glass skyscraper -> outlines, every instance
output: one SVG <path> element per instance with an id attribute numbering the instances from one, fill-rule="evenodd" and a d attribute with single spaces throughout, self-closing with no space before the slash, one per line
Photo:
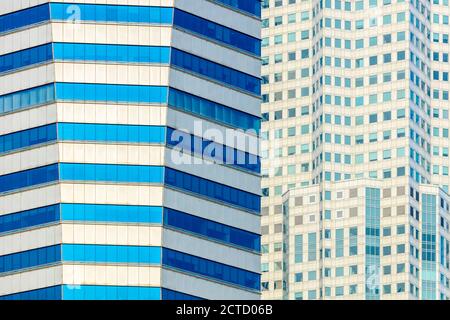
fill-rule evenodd
<path id="1" fill-rule="evenodd" d="M 0 2 L 0 299 L 260 299 L 260 164 L 257 152 L 219 136 L 239 130 L 240 139 L 255 139 L 260 129 L 260 2 L 256 0 L 188 0 L 42 1 L 9 0 Z"/>
<path id="2" fill-rule="evenodd" d="M 262 127 L 261 132 L 262 140 L 262 297 L 266 299 L 450 299 L 449 166 L 449 21 L 450 9 L 448 0 L 263 0 L 262 5 Z"/>

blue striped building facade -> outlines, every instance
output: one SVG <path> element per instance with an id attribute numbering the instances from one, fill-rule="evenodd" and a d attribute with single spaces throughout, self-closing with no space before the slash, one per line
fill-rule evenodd
<path id="1" fill-rule="evenodd" d="M 260 163 L 257 152 L 215 136 L 237 129 L 245 139 L 255 139 L 260 129 L 260 4 L 258 0 L 213 0 L 79 1 L 61 2 L 20 0 L 1 2 L 0 7 L 0 299 L 259 299 L 260 283 Z M 217 151 L 212 155 L 206 151 L 212 148 Z"/>

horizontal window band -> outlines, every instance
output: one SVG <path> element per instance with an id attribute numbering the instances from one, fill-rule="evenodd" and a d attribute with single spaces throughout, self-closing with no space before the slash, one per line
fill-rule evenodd
<path id="1" fill-rule="evenodd" d="M 169 88 L 169 93 L 168 104 L 172 107 L 187 112 L 205 117 L 232 127 L 240 128 L 246 131 L 249 130 L 253 130 L 256 134 L 260 132 L 261 122 L 259 117 L 243 112 L 237 109 L 220 104 L 191 94 L 174 88 Z"/>
<path id="2" fill-rule="evenodd" d="M 206 179 L 167 167 L 159 166 L 127 165 L 101 164 L 63 163 L 59 163 L 12 173 L 0 176 L 0 193 L 9 192 L 52 182 L 65 181 L 84 181 L 119 183 L 163 184 L 203 196 L 212 200 L 216 200 L 260 214 L 260 195 L 258 195 L 210 180 Z"/>
<path id="3" fill-rule="evenodd" d="M 90 244 L 59 244 L 0 256 L 0 273 L 10 272 L 35 267 L 43 266 L 56 263 L 67 262 L 90 263 L 122 263 L 156 265 L 161 264 L 161 247 L 137 246 L 97 245 Z"/>
<path id="4" fill-rule="evenodd" d="M 195 176 L 181 171 L 166 167 L 165 170 L 165 184 L 170 186 L 209 198 L 233 205 L 259 214 L 261 206 L 260 203 L 260 196 L 249 192 L 225 185 L 206 179 Z"/>
<path id="5" fill-rule="evenodd" d="M 138 224 L 151 224 L 169 226 L 179 230 L 186 231 L 212 240 L 221 242 L 227 245 L 236 246 L 259 252 L 260 248 L 260 236 L 257 234 L 176 210 L 157 206 L 118 205 L 62 203 L 8 214 L 6 215 L 0 215 L 0 234 L 5 233 L 16 232 L 56 222 L 99 223 Z"/>
<path id="6" fill-rule="evenodd" d="M 0 33 L 9 32 L 21 28 L 50 20 L 50 16 L 49 3 L 40 5 L 2 15 L 0 15 Z"/>
<path id="7" fill-rule="evenodd" d="M 162 288 L 162 300 L 204 300 L 204 298 L 188 294 L 178 291 Z"/>
<path id="8" fill-rule="evenodd" d="M 52 165 L 43 166 L 35 168 L 3 175 L 0 176 L 0 193 L 8 192 L 21 189 L 39 185 L 58 181 L 59 177 L 59 169 L 58 164 L 50 164 Z"/>
<path id="9" fill-rule="evenodd" d="M 200 155 L 202 159 L 213 161 L 217 163 L 238 167 L 242 169 L 251 171 L 259 174 L 261 165 L 259 156 L 209 140 L 190 134 L 186 132 L 168 127 L 167 130 L 167 145 L 175 148 L 176 150 L 183 151 L 183 153 L 190 152 L 194 155 Z M 256 137 L 253 143 L 257 144 Z"/>
<path id="10" fill-rule="evenodd" d="M 260 54 L 260 40 L 249 35 L 181 10 L 170 7 L 114 5 L 100 4 L 65 3 L 52 3 L 41 5 L 10 13 L 0 16 L 0 34 L 17 30 L 26 27 L 49 21 L 61 21 L 69 23 L 84 22 L 131 24 L 174 26 L 197 33 L 208 38 L 250 53 L 259 56 Z"/>
<path id="11" fill-rule="evenodd" d="M 0 300 L 160 300 L 202 300 L 202 298 L 191 295 L 181 292 L 157 287 L 135 286 L 119 286 L 93 285 L 65 284 L 21 292 L 0 296 Z"/>
<path id="12" fill-rule="evenodd" d="M 62 300 L 62 288 L 61 284 L 56 286 L 46 287 L 37 289 L 19 292 L 10 294 L 2 295 L 0 296 L 0 300 Z"/>
<path id="13" fill-rule="evenodd" d="M 0 115 L 11 112 L 29 108 L 58 101 L 84 101 L 89 98 L 93 101 L 120 102 L 129 104 L 136 103 L 148 103 L 149 97 L 145 95 L 153 91 L 154 95 L 151 100 L 155 100 L 155 103 L 167 103 L 170 107 L 215 121 L 226 125 L 245 130 L 253 130 L 257 135 L 261 125 L 260 118 L 241 111 L 173 88 L 159 87 L 154 88 L 142 86 L 125 85 L 69 83 L 51 83 L 49 84 L 2 95 L 0 97 Z M 131 101 L 126 100 L 133 94 Z M 138 97 L 141 92 L 142 100 Z M 58 94 L 55 93 L 55 89 L 58 89 Z M 168 89 L 168 97 L 165 95 Z"/>
<path id="14" fill-rule="evenodd" d="M 191 273 L 229 283 L 250 289 L 259 291 L 260 287 L 260 274 L 249 271 L 232 266 L 220 263 L 196 256 L 170 249 L 163 248 L 162 262 L 163 266 L 171 267 Z"/>
<path id="15" fill-rule="evenodd" d="M 160 287 L 134 286 L 117 286 L 95 285 L 80 285 L 75 284 L 71 285 L 62 285 L 62 299 L 65 300 L 160 300 L 162 295 L 162 291 Z"/>
<path id="16" fill-rule="evenodd" d="M 50 124 L 48 125 L 42 126 L 28 129 L 3 135 L 0 136 L 0 156 L 4 153 L 14 151 L 20 149 L 45 143 L 57 140 L 57 124 Z"/>
<path id="17" fill-rule="evenodd" d="M 163 144 L 166 139 L 166 126 L 127 125 L 119 124 L 113 124 L 67 123 L 61 122 L 57 124 L 58 132 L 58 140 L 65 141 L 88 141 L 134 143 Z"/>
<path id="18" fill-rule="evenodd" d="M 61 203 L 61 221 L 84 222 L 96 222 L 119 223 L 160 224 L 163 222 L 162 217 L 163 208 L 156 206 L 144 206 L 122 205 L 83 204 L 77 204 Z"/>
<path id="19" fill-rule="evenodd" d="M 172 24 L 173 18 L 173 8 L 168 7 L 148 6 L 118 5 L 96 4 L 70 3 L 50 3 L 51 20 L 56 20 L 73 22 L 80 21 L 130 23 L 153 24 Z"/>
<path id="20" fill-rule="evenodd" d="M 107 61 L 118 62 L 141 63 L 159 63 L 168 64 L 170 59 L 170 47 L 147 46 L 127 45 L 105 44 L 71 43 L 55 42 L 57 43 L 53 43 L 54 59 L 56 60 L 95 61 Z"/>
<path id="21" fill-rule="evenodd" d="M 167 102 L 168 88 L 163 86 L 124 85 L 118 84 L 96 84 L 59 82 L 55 84 L 56 92 L 56 99 L 64 101 L 93 101 L 135 103 L 154 103 L 161 104 Z"/>
<path id="22" fill-rule="evenodd" d="M 95 244 L 97 245 L 85 244 L 62 244 L 62 261 L 67 262 L 98 263 L 117 263 L 156 264 L 161 264 L 161 247 L 147 246 L 132 246 L 110 245 L 103 245 Z"/>
<path id="23" fill-rule="evenodd" d="M 57 123 L 28 129 L 0 136 L 0 154 L 9 152 L 46 143 L 60 141 L 112 142 L 121 143 L 167 144 L 168 146 L 175 147 L 179 150 L 191 152 L 192 156 L 199 155 L 204 159 L 215 161 L 218 163 L 235 166 L 258 173 L 260 172 L 260 159 L 258 156 L 191 135 L 182 131 L 163 126 L 156 126 L 109 124 L 71 123 Z"/>
<path id="24" fill-rule="evenodd" d="M 42 45 L 10 53 L 4 55 L 0 55 L 0 73 L 13 71 L 17 69 L 46 62 L 53 60 L 53 47 L 51 43 Z"/>
<path id="25" fill-rule="evenodd" d="M 169 51 L 170 53 L 170 64 L 202 76 L 248 92 L 255 95 L 261 95 L 261 90 L 260 79 L 251 75 L 175 48 L 159 48 L 144 46 L 128 46 L 112 45 L 69 43 L 50 43 L 47 44 L 11 53 L 0 56 L 0 73 L 7 72 L 33 65 L 46 62 L 59 60 L 64 61 L 105 61 L 128 62 L 155 63 L 169 63 Z M 128 96 L 124 101 L 146 101 L 142 96 L 137 100 L 135 96 Z M 91 97 L 83 100 L 106 100 Z"/>
<path id="26" fill-rule="evenodd" d="M 209 1 L 220 3 L 225 6 L 231 7 L 232 8 L 238 10 L 254 15 L 259 18 L 260 16 L 261 18 L 261 0 L 211 0 Z"/>
<path id="27" fill-rule="evenodd" d="M 60 207 L 59 203 L 54 205 L 46 206 L 18 212 L 12 213 L 5 215 L 0 215 L 0 234 L 8 232 L 15 232 L 30 228 L 39 226 L 54 222 L 60 221 L 61 214 L 60 213 Z"/>
<path id="28" fill-rule="evenodd" d="M 194 73 L 214 80 L 247 92 L 253 95 L 261 95 L 261 90 L 260 79 L 256 77 L 234 69 L 203 58 L 199 57 L 178 49 L 172 47 L 171 54 L 171 64 L 180 68 Z"/>
<path id="29" fill-rule="evenodd" d="M 6 113 L 12 112 L 33 107 L 50 103 L 55 101 L 55 88 L 54 83 L 50 83 L 45 85 L 39 86 L 1 95 L 0 96 L 0 116 Z"/>
<path id="30" fill-rule="evenodd" d="M 163 266 L 180 270 L 207 278 L 213 279 L 229 283 L 253 290 L 259 290 L 260 275 L 257 273 L 185 253 L 166 248 L 147 246 L 99 245 L 95 244 L 59 244 L 0 256 L 0 273 L 15 272 L 25 269 L 69 262 L 74 263 L 99 264 L 109 263 L 147 265 Z"/>
<path id="31" fill-rule="evenodd" d="M 253 37 L 233 29 L 226 27 L 214 22 L 181 10 L 179 9 L 175 9 L 174 14 L 174 25 L 182 29 L 193 32 L 202 36 L 206 37 L 233 47 L 237 49 L 242 50 L 259 57 L 261 54 L 261 44 L 259 39 Z"/>
<path id="32" fill-rule="evenodd" d="M 204 237 L 213 239 L 217 241 L 232 245 L 236 245 L 248 249 L 259 252 L 260 250 L 260 235 L 256 234 L 240 229 L 219 223 L 193 215 L 169 208 L 164 208 L 164 225 L 173 227 L 177 229 L 187 231 Z"/>
<path id="33" fill-rule="evenodd" d="M 78 163 L 59 163 L 60 181 L 90 181 L 103 182 L 126 183 L 153 183 L 160 184 L 164 182 L 164 167 L 160 166 L 130 165 L 98 164 Z"/>

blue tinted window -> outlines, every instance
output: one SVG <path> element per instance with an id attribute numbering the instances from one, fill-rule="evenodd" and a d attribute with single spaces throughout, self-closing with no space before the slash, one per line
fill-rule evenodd
<path id="1" fill-rule="evenodd" d="M 218 2 L 249 13 L 255 15 L 259 17 L 261 16 L 261 0 L 213 0 L 217 2 Z"/>
<path id="2" fill-rule="evenodd" d="M 4 55 L 0 55 L 0 73 L 4 72 L 13 71 L 13 70 L 33 65 L 49 61 L 51 61 L 53 57 L 52 52 L 52 44 L 47 44 L 15 52 L 9 53 Z"/>
<path id="3" fill-rule="evenodd" d="M 105 222 L 137 223 L 153 223 L 158 224 L 162 223 L 162 207 L 142 206 L 120 205 L 83 204 L 61 204 L 61 219 L 64 221 L 82 221 Z"/>
<path id="4" fill-rule="evenodd" d="M 41 5 L 19 11 L 14 12 L 3 15 L 0 16 L 0 33 L 11 31 L 20 28 L 42 22 L 50 20 L 50 13 L 48 4 Z"/>
<path id="5" fill-rule="evenodd" d="M 9 232 L 31 227 L 49 223 L 59 221 L 60 215 L 59 205 L 52 205 L 50 206 L 42 207 L 24 211 L 9 214 L 0 216 L 0 233 Z"/>
<path id="6" fill-rule="evenodd" d="M 113 286 L 91 285 L 63 285 L 63 299 L 66 300 L 161 300 L 161 289 L 158 287 L 147 287 L 141 286 L 137 287 L 131 286 Z"/>
<path id="7" fill-rule="evenodd" d="M 62 300 L 62 290 L 61 286 L 52 286 L 34 290 L 21 292 L 2 296 L 0 296 L 0 300 Z"/>
<path id="8" fill-rule="evenodd" d="M 58 139 L 62 140 L 79 141 L 94 141 L 117 142 L 142 143 L 156 143 L 160 144 L 165 142 L 165 127 L 161 126 L 120 125 L 106 124 L 66 123 L 58 123 Z"/>
<path id="9" fill-rule="evenodd" d="M 62 244 L 62 257 L 63 261 L 80 262 L 91 262 L 100 263 L 104 262 L 119 263 L 155 264 L 160 263 L 161 261 L 161 247 L 137 246 L 105 245 L 79 244 Z"/>
<path id="10" fill-rule="evenodd" d="M 21 252 L 0 256 L 0 273 L 14 271 L 22 269 L 45 265 L 61 261 L 61 245 L 55 245 Z"/>
<path id="11" fill-rule="evenodd" d="M 167 101 L 167 87 L 155 86 L 126 85 L 114 84 L 96 84 L 74 83 L 56 83 L 56 98 L 61 100 L 74 101 L 103 101 L 129 103 L 162 103 Z"/>
<path id="12" fill-rule="evenodd" d="M 90 21 L 128 23 L 163 24 L 171 24 L 173 9 L 165 7 L 130 6 L 120 5 L 88 4 L 83 4 L 79 3 L 75 4 L 51 3 L 51 19 L 60 20 L 66 20 L 71 21 L 75 19 L 78 19 L 82 21 Z"/>
<path id="13" fill-rule="evenodd" d="M 159 183 L 163 182 L 163 167 L 157 166 L 122 165 L 104 164 L 92 164 L 62 163 L 60 165 L 60 176 L 61 180 L 72 181 L 91 181 L 114 182 L 122 183 L 123 182 L 148 183 Z"/>
<path id="14" fill-rule="evenodd" d="M 0 176 L 0 193 L 7 192 L 27 187 L 34 186 L 58 180 L 58 164 L 53 164 L 51 165 L 45 166 L 31 169 Z"/>
<path id="15" fill-rule="evenodd" d="M 230 283 L 252 289 L 259 290 L 260 286 L 260 275 L 256 273 L 216 262 L 195 256 L 169 249 L 163 248 L 163 265 L 165 266 L 172 267 L 196 274 Z"/>
<path id="16" fill-rule="evenodd" d="M 260 127 L 260 119 L 257 117 L 252 115 L 217 103 L 206 99 L 195 96 L 185 92 L 170 88 L 169 93 L 169 106 L 176 108 L 202 116 L 209 119 L 223 123 L 227 125 L 246 130 L 252 129 L 259 133 Z"/>
<path id="17" fill-rule="evenodd" d="M 185 213 L 175 210 L 166 208 L 164 211 L 164 224 L 179 229 L 194 233 L 230 244 L 240 246 L 251 250 L 260 251 L 260 236 L 256 234 L 236 228 Z"/>
<path id="18" fill-rule="evenodd" d="M 10 112 L 35 106 L 45 104 L 54 101 L 55 97 L 54 92 L 54 86 L 52 83 L 47 85 L 41 86 L 28 89 L 0 96 L 0 115 L 4 113 Z"/>
<path id="19" fill-rule="evenodd" d="M 140 46 L 126 45 L 100 44 L 68 43 L 54 43 L 54 58 L 62 60 L 104 61 L 122 62 L 145 63 L 169 63 L 169 47 Z"/>
<path id="20" fill-rule="evenodd" d="M 253 211 L 256 213 L 260 213 L 260 196 L 222 184 L 195 176 L 170 168 L 165 168 L 165 183 L 171 186 L 195 193 L 209 198 L 221 201 L 244 208 L 244 209 Z"/>
<path id="21" fill-rule="evenodd" d="M 172 64 L 181 68 L 198 74 L 235 87 L 259 96 L 261 94 L 260 79 L 236 70 L 199 57 L 177 49 L 172 48 L 171 61 Z"/>
<path id="22" fill-rule="evenodd" d="M 199 155 L 205 159 L 212 160 L 218 163 L 236 166 L 248 170 L 259 173 L 260 171 L 260 160 L 258 156 L 210 141 L 201 138 L 181 131 L 170 128 L 167 129 L 167 141 L 168 145 L 175 147 L 184 151 L 185 152 L 190 152 Z"/>
<path id="23" fill-rule="evenodd" d="M 234 47 L 241 50 L 260 56 L 261 50 L 260 40 L 240 32 L 221 25 L 216 23 L 177 9 L 175 9 L 174 18 L 174 25 L 199 34 Z"/>
<path id="24" fill-rule="evenodd" d="M 161 298 L 164 300 L 204 300 L 195 296 L 180 292 L 158 287 L 145 287 L 141 286 L 137 287 L 129 286 L 106 286 L 84 285 L 59 285 L 57 286 L 47 287 L 34 290 L 21 292 L 2 296 L 0 296 L 0 300 L 88 300 L 158 300 Z"/>
<path id="25" fill-rule="evenodd" d="M 52 124 L 43 126 L 21 131 L 12 133 L 5 135 L 0 136 L 0 153 L 8 152 L 23 148 L 32 146 L 56 140 L 56 124 Z"/>
<path id="26" fill-rule="evenodd" d="M 199 297 L 180 292 L 162 288 L 162 300 L 204 300 L 204 299 Z"/>

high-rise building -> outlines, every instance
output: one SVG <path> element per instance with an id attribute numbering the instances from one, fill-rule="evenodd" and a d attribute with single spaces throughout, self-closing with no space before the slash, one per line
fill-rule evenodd
<path id="1" fill-rule="evenodd" d="M 260 124 L 260 2 L 256 0 L 99 0 L 48 1 L 9 0 L 0 2 L 0 299 L 260 299 L 260 167 L 257 154 L 233 140 L 250 141 L 258 135 Z M 238 129 L 237 138 L 220 139 Z"/>
<path id="2" fill-rule="evenodd" d="M 449 1 L 443 0 L 264 0 L 262 16 L 262 130 L 262 216 L 262 299 L 450 299 L 449 174 L 449 48 Z"/>

